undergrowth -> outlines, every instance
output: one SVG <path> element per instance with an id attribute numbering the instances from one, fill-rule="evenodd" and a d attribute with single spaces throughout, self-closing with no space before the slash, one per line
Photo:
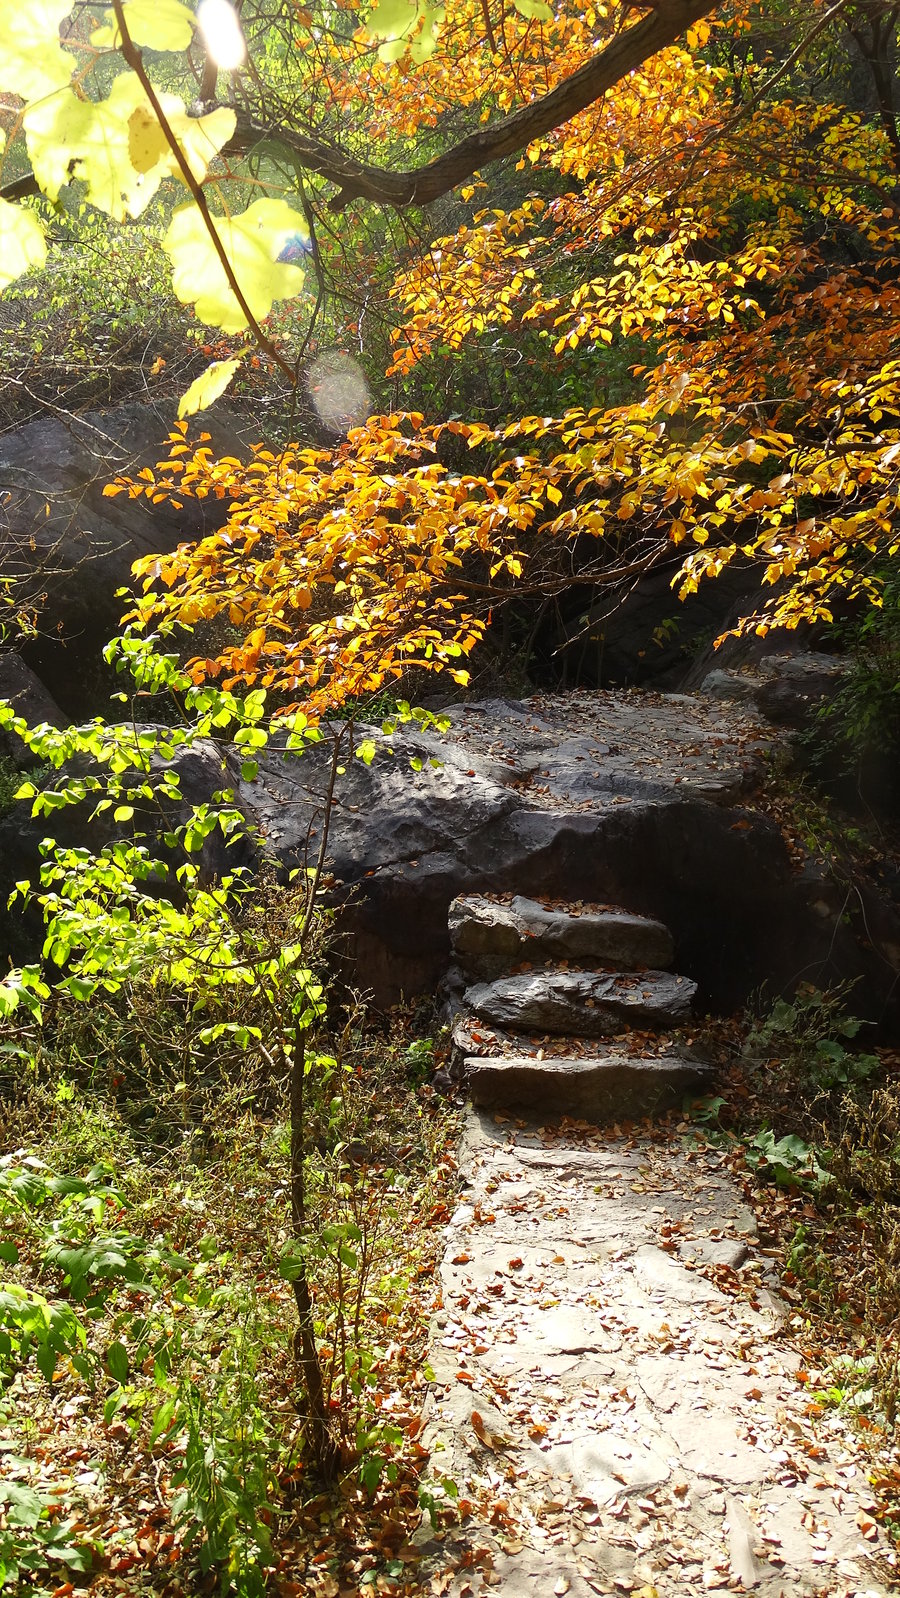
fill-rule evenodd
<path id="1" fill-rule="evenodd" d="M 900 1418 L 900 1052 L 865 1045 L 866 1026 L 851 1014 L 852 988 L 846 984 L 828 992 L 802 988 L 791 1002 L 780 1000 L 744 1025 L 742 1046 L 723 1075 L 721 1094 L 699 1111 L 738 1142 L 737 1160 L 760 1194 L 763 1240 L 776 1245 L 781 1256 L 784 1288 L 797 1313 L 796 1321 L 820 1338 L 824 1353 L 823 1400 L 851 1407 L 861 1428 L 893 1432 Z"/>
<path id="2" fill-rule="evenodd" d="M 262 1594 L 283 1568 L 302 1584 L 304 1570 L 379 1582 L 379 1590 L 403 1592 L 403 1527 L 416 1525 L 420 1510 L 422 1354 L 435 1243 L 452 1172 L 446 1114 L 423 1086 L 407 1022 L 400 1018 L 389 1036 L 363 1030 L 361 1010 L 316 1038 L 316 1059 L 327 1063 L 310 1078 L 308 1193 L 316 1334 L 342 1454 L 339 1482 L 326 1492 L 305 1449 L 293 1344 L 295 1317 L 285 1251 L 290 1245 L 288 1085 L 265 1053 L 230 1045 L 227 1026 L 211 1044 L 182 998 L 150 983 L 88 1006 L 54 997 L 40 1026 L 8 1027 L 0 1041 L 4 1118 L 0 1175 L 0 1436 L 7 1478 L 0 1492 L 0 1589 L 39 1594 L 126 1577 L 155 1592 L 179 1593 L 197 1577 L 222 1593 Z M 245 995 L 221 1020 L 253 1026 Z"/>

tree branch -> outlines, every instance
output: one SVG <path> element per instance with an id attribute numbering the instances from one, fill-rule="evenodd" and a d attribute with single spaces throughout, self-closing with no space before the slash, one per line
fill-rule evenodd
<path id="1" fill-rule="evenodd" d="M 223 154 L 241 153 L 264 142 L 290 150 L 299 165 L 335 184 L 339 191 L 328 204 L 333 211 L 343 211 L 354 199 L 363 198 L 398 208 L 430 204 L 487 165 L 526 148 L 531 141 L 559 127 L 602 97 L 609 89 L 655 54 L 674 43 L 691 24 L 715 8 L 715 0 L 657 0 L 656 6 L 636 24 L 619 33 L 602 51 L 548 93 L 469 136 L 421 168 L 396 171 L 363 163 L 330 144 L 285 127 L 267 126 L 239 113 L 237 130 Z"/>
<path id="2" fill-rule="evenodd" d="M 333 183 L 338 191 L 329 202 L 329 208 L 338 213 L 359 197 L 400 209 L 414 205 L 425 206 L 449 192 L 485 166 L 526 148 L 529 143 L 561 126 L 601 98 L 613 86 L 660 51 L 674 43 L 691 24 L 715 9 L 716 0 L 641 0 L 650 10 L 636 23 L 620 31 L 600 52 L 545 95 L 470 135 L 427 164 L 417 168 L 397 171 L 363 163 L 334 145 L 286 126 L 264 124 L 239 111 L 236 132 L 221 153 L 226 158 L 269 143 L 290 151 L 297 165 Z M 32 177 L 26 177 L 0 189 L 0 198 L 16 199 L 40 192 Z M 120 21 L 124 58 L 145 81 L 141 60 Z M 202 101 L 199 108 L 205 112 L 212 108 L 212 102 Z M 186 178 L 196 200 L 197 186 Z M 166 124 L 161 112 L 157 112 L 165 132 Z"/>
<path id="3" fill-rule="evenodd" d="M 449 192 L 485 166 L 526 148 L 529 143 L 571 120 L 655 54 L 674 43 L 691 24 L 716 8 L 712 0 L 645 0 L 652 8 L 637 22 L 617 34 L 604 49 L 546 94 L 470 135 L 427 164 L 417 168 L 397 171 L 363 163 L 334 145 L 285 126 L 268 125 L 238 111 L 237 129 L 221 155 L 241 154 L 268 142 L 290 151 L 297 164 L 334 184 L 338 191 L 329 202 L 329 208 L 338 213 L 359 197 L 400 209 L 414 205 L 425 206 Z M 40 192 L 29 176 L 0 189 L 0 198 L 13 199 Z M 145 79 L 140 59 L 120 22 L 125 60 Z M 197 185 L 185 178 L 195 198 Z M 211 108 L 211 102 L 200 102 L 203 113 Z M 165 132 L 165 119 L 157 112 Z"/>

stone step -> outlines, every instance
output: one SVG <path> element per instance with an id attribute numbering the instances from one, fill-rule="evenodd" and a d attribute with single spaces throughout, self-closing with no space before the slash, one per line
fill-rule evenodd
<path id="1" fill-rule="evenodd" d="M 673 1051 L 655 1055 L 617 1053 L 604 1056 L 537 1058 L 531 1055 L 468 1056 L 464 1063 L 468 1089 L 474 1104 L 487 1109 L 512 1109 L 540 1118 L 571 1117 L 600 1125 L 625 1120 L 634 1120 L 680 1105 L 686 1093 L 702 1090 L 708 1083 L 709 1067 Z"/>
<path id="2" fill-rule="evenodd" d="M 615 907 L 594 906 L 551 908 L 538 901 L 519 896 L 497 901 L 480 895 L 463 895 L 452 901 L 448 922 L 455 959 L 474 975 L 490 978 L 525 960 L 539 964 L 562 959 L 605 964 L 624 970 L 642 966 L 665 970 L 673 959 L 673 938 L 662 922 Z"/>
<path id="3" fill-rule="evenodd" d="M 634 974 L 557 969 L 548 966 L 472 986 L 463 995 L 463 1008 L 490 1026 L 534 1034 L 562 1034 L 573 1038 L 606 1036 L 627 1027 L 657 1030 L 689 1021 L 697 984 L 687 978 L 656 969 Z"/>

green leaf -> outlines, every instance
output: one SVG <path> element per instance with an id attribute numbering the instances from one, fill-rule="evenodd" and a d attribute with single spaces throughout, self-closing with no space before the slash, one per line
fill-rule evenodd
<path id="1" fill-rule="evenodd" d="M 38 1493 L 26 1485 L 14 1482 L 0 1483 L 0 1501 L 6 1505 L 7 1520 L 12 1524 L 33 1529 L 37 1527 L 44 1513 L 44 1504 Z"/>
<path id="2" fill-rule="evenodd" d="M 107 1352 L 106 1361 L 111 1377 L 121 1385 L 128 1380 L 130 1369 L 129 1357 L 126 1347 L 120 1340 L 111 1344 Z"/>
<path id="3" fill-rule="evenodd" d="M 299 267 L 276 259 L 289 238 L 305 231 L 299 216 L 284 200 L 266 198 L 255 201 L 246 211 L 232 217 L 216 216 L 213 222 L 237 281 L 254 317 L 265 318 L 276 299 L 290 298 L 300 292 L 305 276 Z M 172 261 L 174 290 L 183 303 L 194 305 L 199 320 L 232 334 L 244 330 L 249 324 L 233 293 L 202 216 L 193 203 L 177 209 L 162 244 Z"/>
<path id="4" fill-rule="evenodd" d="M 41 268 L 45 263 L 47 251 L 43 225 L 34 212 L 22 206 L 0 199 L 0 291 L 11 282 L 33 268 Z"/>
<path id="5" fill-rule="evenodd" d="M 72 1569 L 78 1572 L 85 1573 L 91 1569 L 92 1561 L 91 1552 L 88 1547 L 66 1543 L 55 1543 L 52 1548 L 52 1555 Z"/>
<path id="6" fill-rule="evenodd" d="M 16 1246 L 12 1241 L 0 1241 L 0 1259 L 7 1263 L 13 1264 L 17 1262 L 19 1258 L 19 1252 Z"/>
<path id="7" fill-rule="evenodd" d="M 23 0 L 22 3 L 4 4 L 0 9 L 0 90 L 20 96 L 28 102 L 47 95 L 69 83 L 76 61 L 59 43 L 59 26 L 72 9 L 73 0 Z"/>
<path id="8" fill-rule="evenodd" d="M 179 0 L 124 0 L 124 20 L 131 38 L 136 45 L 162 51 L 180 51 L 188 48 L 192 42 L 194 19 L 189 9 Z M 121 41 L 113 11 L 106 11 L 107 24 L 97 29 L 91 36 L 91 43 L 98 48 L 119 48 Z"/>
<path id="9" fill-rule="evenodd" d="M 242 362 L 241 356 L 235 358 L 214 362 L 192 382 L 179 401 L 177 414 L 179 419 L 192 415 L 209 407 L 228 387 Z"/>
<path id="10" fill-rule="evenodd" d="M 177 1400 L 171 1397 L 156 1411 L 150 1435 L 150 1445 L 153 1446 L 165 1434 L 171 1429 L 176 1418 Z"/>
<path id="11" fill-rule="evenodd" d="M 515 8 L 521 16 L 527 20 L 537 20 L 550 23 L 553 19 L 553 12 L 551 6 L 544 0 L 513 0 Z"/>
<path id="12" fill-rule="evenodd" d="M 284 1250 L 279 1260 L 278 1273 L 284 1281 L 293 1282 L 302 1276 L 306 1266 L 306 1257 L 295 1247 Z"/>
<path id="13" fill-rule="evenodd" d="M 47 1341 L 39 1346 L 36 1356 L 36 1362 L 39 1369 L 48 1381 L 52 1381 L 56 1366 L 56 1352 Z"/>

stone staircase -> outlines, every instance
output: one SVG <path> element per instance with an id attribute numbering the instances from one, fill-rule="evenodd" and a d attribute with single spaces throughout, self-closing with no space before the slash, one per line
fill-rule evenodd
<path id="1" fill-rule="evenodd" d="M 474 1103 L 485 1108 L 516 1110 L 546 1118 L 569 1116 L 599 1124 L 634 1119 L 679 1104 L 686 1092 L 702 1090 L 709 1068 L 687 1048 L 670 1044 L 667 1032 L 690 1025 L 697 984 L 670 970 L 674 954 L 672 934 L 661 922 L 616 907 L 576 904 L 556 905 L 520 897 L 465 895 L 454 900 L 448 912 L 453 964 L 449 977 L 454 1072 L 464 1079 Z"/>

